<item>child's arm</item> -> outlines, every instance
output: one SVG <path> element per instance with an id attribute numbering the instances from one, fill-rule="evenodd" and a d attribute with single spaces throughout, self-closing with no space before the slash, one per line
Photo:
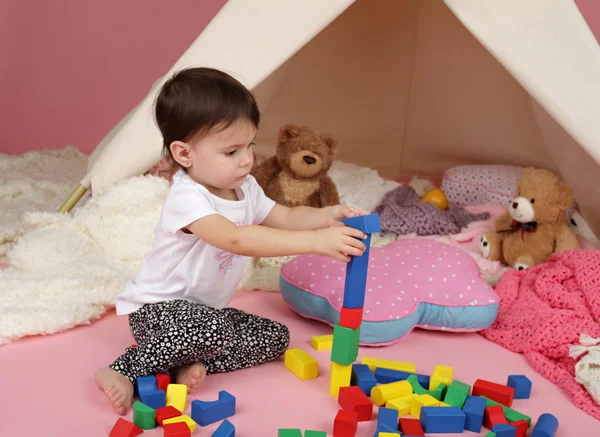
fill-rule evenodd
<path id="1" fill-rule="evenodd" d="M 213 214 L 196 221 L 187 226 L 188 230 L 209 244 L 223 250 L 240 255 L 254 257 L 270 257 L 300 255 L 307 253 L 312 253 L 332 257 L 345 262 L 349 262 L 350 256 L 361 256 L 366 248 L 365 244 L 361 240 L 367 238 L 364 233 L 356 229 L 346 226 L 337 226 L 314 230 L 300 231 L 277 229 L 260 225 L 237 226 L 221 215 Z"/>
<path id="2" fill-rule="evenodd" d="M 262 225 L 274 228 L 292 230 L 314 230 L 341 224 L 339 221 L 343 219 L 368 214 L 367 212 L 360 209 L 350 207 L 343 205 L 339 205 L 321 208 L 316 208 L 304 206 L 299 206 L 292 208 L 285 207 L 279 204 L 275 204 L 271 211 L 262 223 Z"/>

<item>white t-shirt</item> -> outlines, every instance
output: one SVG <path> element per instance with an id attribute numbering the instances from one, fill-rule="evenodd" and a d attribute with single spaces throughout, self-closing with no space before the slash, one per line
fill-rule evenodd
<path id="1" fill-rule="evenodd" d="M 116 299 L 116 311 L 119 315 L 132 313 L 147 303 L 155 303 L 167 300 L 183 299 L 201 303 L 217 309 L 226 307 L 239 285 L 248 257 L 235 255 L 212 246 L 192 234 L 184 233 L 182 229 L 197 220 L 212 214 L 220 214 L 239 226 L 259 224 L 267 217 L 275 203 L 265 195 L 253 176 L 247 176 L 237 194 L 239 201 L 226 200 L 213 195 L 203 186 L 195 182 L 184 171 L 180 170 L 173 177 L 173 182 L 164 204 L 160 220 L 155 229 L 155 238 L 152 248 L 145 256 L 136 277 L 127 283 L 124 290 Z"/>

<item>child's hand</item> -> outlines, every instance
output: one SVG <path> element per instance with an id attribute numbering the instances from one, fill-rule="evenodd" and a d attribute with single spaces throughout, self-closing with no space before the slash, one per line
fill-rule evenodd
<path id="1" fill-rule="evenodd" d="M 330 226 L 346 226 L 339 221 L 348 218 L 355 217 L 363 215 L 368 215 L 368 212 L 360 208 L 356 207 L 352 207 L 342 204 L 331 207 L 331 211 Z"/>
<path id="2" fill-rule="evenodd" d="M 327 256 L 337 259 L 344 262 L 349 262 L 352 256 L 361 256 L 366 249 L 366 245 L 361 241 L 367 237 L 362 231 L 342 224 L 342 226 L 336 226 L 320 229 L 315 232 L 315 253 L 320 255 Z"/>

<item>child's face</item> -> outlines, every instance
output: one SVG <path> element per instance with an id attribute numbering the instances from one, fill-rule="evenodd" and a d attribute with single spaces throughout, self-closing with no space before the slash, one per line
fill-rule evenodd
<path id="1" fill-rule="evenodd" d="M 240 187 L 252 168 L 253 160 L 252 145 L 257 132 L 256 128 L 249 121 L 241 120 L 218 132 L 208 134 L 191 144 L 190 153 L 192 164 L 188 169 L 188 174 L 196 181 L 207 187 L 222 190 L 232 190 Z"/>

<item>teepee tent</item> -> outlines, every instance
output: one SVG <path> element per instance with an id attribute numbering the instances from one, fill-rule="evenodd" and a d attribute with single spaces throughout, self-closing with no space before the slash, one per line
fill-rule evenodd
<path id="1" fill-rule="evenodd" d="M 69 211 L 85 188 L 100 189 L 125 178 L 145 172 L 161 158 L 161 139 L 151 111 L 159 85 L 177 69 L 199 65 L 219 68 L 237 77 L 256 94 L 264 118 L 257 139 L 257 154 L 273 154 L 278 127 L 286 122 L 308 124 L 321 131 L 334 133 L 340 140 L 339 159 L 374 168 L 384 177 L 402 177 L 414 174 L 440 174 L 447 168 L 461 164 L 496 164 L 533 165 L 557 171 L 573 188 L 578 204 L 596 234 L 600 234 L 600 203 L 592 191 L 600 184 L 600 48 L 573 0 L 252 0 L 229 0 L 197 39 L 135 109 L 106 137 L 90 160 L 90 170 L 79 189 L 61 208 Z"/>

